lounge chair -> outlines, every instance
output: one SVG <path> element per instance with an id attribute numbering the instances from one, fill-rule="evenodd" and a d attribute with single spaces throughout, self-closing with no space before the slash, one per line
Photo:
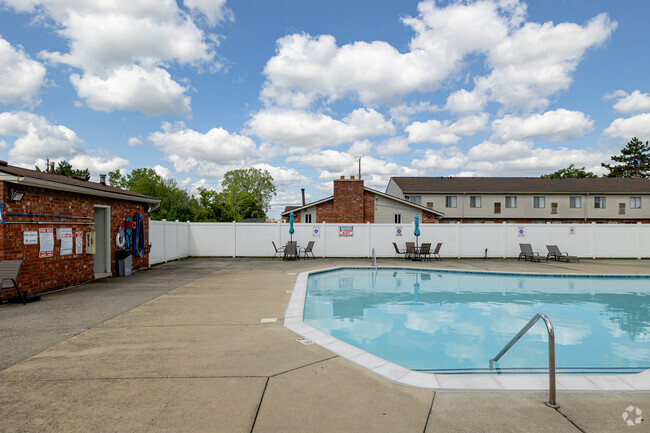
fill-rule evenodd
<path id="1" fill-rule="evenodd" d="M 284 252 L 283 259 L 288 260 L 292 260 L 299 259 L 298 249 L 296 241 L 290 242 L 292 241 L 288 242 L 284 249 Z"/>
<path id="2" fill-rule="evenodd" d="M 315 243 L 315 241 L 309 241 L 307 247 L 306 247 L 302 249 L 303 257 L 307 258 L 309 253 L 310 254 L 311 254 L 313 259 L 315 259 L 315 257 L 312 250 Z"/>
<path id="3" fill-rule="evenodd" d="M 424 260 L 428 257 L 429 261 L 431 261 L 431 243 L 423 243 L 420 248 L 419 253 L 420 257 Z"/>
<path id="4" fill-rule="evenodd" d="M 518 261 L 519 260 L 523 257 L 525 261 L 528 260 L 540 262 L 541 258 L 537 252 L 533 252 L 531 244 L 524 244 L 520 243 L 520 249 L 521 251 L 518 257 Z"/>
<path id="5" fill-rule="evenodd" d="M 433 257 L 439 260 L 441 260 L 441 258 L 439 252 L 441 248 L 442 244 L 440 241 L 439 243 L 437 243 L 436 247 L 432 253 Z"/>
<path id="6" fill-rule="evenodd" d="M 416 253 L 415 244 L 414 242 L 406 242 L 406 257 L 404 258 L 412 258 L 415 254 Z"/>
<path id="7" fill-rule="evenodd" d="M 277 257 L 277 256 L 285 254 L 284 253 L 284 247 L 277 248 L 276 244 L 272 241 L 272 244 L 274 248 L 275 252 L 273 258 Z"/>
<path id="8" fill-rule="evenodd" d="M 405 250 L 400 250 L 395 242 L 393 242 L 393 244 L 395 251 L 395 257 L 397 257 L 401 255 L 404 255 L 406 259 L 407 251 Z"/>
<path id="9" fill-rule="evenodd" d="M 571 256 L 566 252 L 561 252 L 557 245 L 546 245 L 548 252 L 546 259 L 547 261 L 551 258 L 556 261 L 566 261 L 568 262 L 572 260 L 579 262 L 578 256 Z"/>
<path id="10" fill-rule="evenodd" d="M 23 295 L 20 291 L 16 282 L 20 269 L 23 260 L 4 260 L 0 262 L 0 293 L 2 290 L 2 288 L 15 288 L 24 306 L 25 302 L 26 303 Z M 5 282 L 10 283 L 5 286 Z"/>

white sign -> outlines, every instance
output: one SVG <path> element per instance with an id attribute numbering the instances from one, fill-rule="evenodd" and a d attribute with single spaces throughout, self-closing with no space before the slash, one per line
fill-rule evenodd
<path id="1" fill-rule="evenodd" d="M 36 231 L 25 231 L 23 234 L 23 239 L 24 245 L 34 245 L 38 244 L 38 232 Z"/>
<path id="2" fill-rule="evenodd" d="M 519 238 L 524 238 L 525 236 L 525 231 L 524 227 L 518 227 L 517 232 Z"/>
<path id="3" fill-rule="evenodd" d="M 73 236 L 71 228 L 61 228 L 59 230 L 61 237 L 61 242 L 60 255 L 71 255 L 72 253 Z"/>
<path id="4" fill-rule="evenodd" d="M 396 236 L 401 237 L 403 234 L 403 230 L 402 226 L 397 226 L 396 229 Z"/>
<path id="5" fill-rule="evenodd" d="M 82 254 L 83 250 L 83 233 L 82 231 L 78 231 L 76 232 L 75 233 L 75 254 Z"/>
<path id="6" fill-rule="evenodd" d="M 569 235 L 575 235 L 575 227 L 571 226 L 570 228 L 569 226 Z"/>
<path id="7" fill-rule="evenodd" d="M 40 228 L 39 231 L 39 241 L 40 245 L 39 258 L 48 257 L 53 257 L 54 253 L 54 228 Z"/>
<path id="8" fill-rule="evenodd" d="M 313 237 L 320 237 L 320 227 L 314 226 L 313 229 Z"/>

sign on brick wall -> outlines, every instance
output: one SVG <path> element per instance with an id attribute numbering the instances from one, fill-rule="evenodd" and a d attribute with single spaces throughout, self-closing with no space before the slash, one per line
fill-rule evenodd
<path id="1" fill-rule="evenodd" d="M 61 242 L 60 255 L 72 255 L 72 241 L 73 237 L 71 228 L 60 228 L 61 238 Z"/>
<path id="2" fill-rule="evenodd" d="M 82 231 L 78 231 L 76 232 L 75 233 L 75 254 L 82 254 L 83 250 L 83 233 Z"/>
<path id="3" fill-rule="evenodd" d="M 54 257 L 54 228 L 39 228 L 39 241 L 40 245 L 39 258 L 48 257 Z"/>

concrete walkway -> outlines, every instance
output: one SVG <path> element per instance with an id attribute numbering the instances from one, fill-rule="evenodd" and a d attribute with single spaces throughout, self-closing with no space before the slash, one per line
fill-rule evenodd
<path id="1" fill-rule="evenodd" d="M 650 431 L 647 420 L 631 428 L 623 422 L 622 412 L 631 404 L 650 414 L 650 394 L 558 394 L 559 411 L 544 406 L 545 393 L 441 393 L 393 384 L 316 345 L 303 345 L 280 322 L 297 272 L 343 265 L 368 265 L 368 260 L 326 260 L 286 262 L 263 259 L 192 259 L 160 266 L 128 277 L 89 284 L 71 291 L 49 295 L 33 305 L 0 305 L 0 327 L 17 319 L 14 331 L 19 337 L 2 339 L 2 365 L 13 365 L 0 372 L 0 432 L 113 432 L 117 431 L 150 432 L 616 432 Z M 583 261 L 578 264 L 534 263 L 494 260 L 447 260 L 421 266 L 460 269 L 485 269 L 518 272 L 650 273 L 648 261 Z M 62 321 L 72 325 L 45 342 L 34 335 L 56 328 L 57 312 L 68 318 Z M 17 338 L 40 354 L 12 356 Z M 40 318 L 49 327 L 30 326 L 24 317 Z M 381 260 L 380 265 L 404 265 L 405 261 Z M 120 293 L 103 290 L 102 284 L 115 284 Z M 278 318 L 275 323 L 260 323 L 263 318 Z M 132 301 L 114 307 L 130 294 Z M 101 316 L 104 307 L 112 312 Z M 139 298 L 128 291 L 141 292 Z"/>

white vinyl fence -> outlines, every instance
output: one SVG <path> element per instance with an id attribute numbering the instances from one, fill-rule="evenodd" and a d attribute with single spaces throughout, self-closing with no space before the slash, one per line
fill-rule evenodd
<path id="1" fill-rule="evenodd" d="M 458 258 L 463 257 L 494 257 L 498 258 L 517 257 L 520 251 L 519 243 L 531 243 L 534 250 L 545 256 L 547 251 L 545 245 L 554 244 L 571 255 L 595 258 L 650 258 L 650 224 L 466 224 L 420 224 L 419 243 L 430 242 L 433 249 L 438 241 L 443 243 L 440 253 L 442 257 Z M 290 240 L 289 223 L 195 223 L 164 221 L 150 221 L 149 233 L 152 246 L 149 257 L 150 265 L 190 256 L 251 257 L 269 257 L 274 255 L 273 242 L 279 247 Z M 414 225 L 374 224 L 329 224 L 294 224 L 295 232 L 292 237 L 300 247 L 306 247 L 309 241 L 315 241 L 314 250 L 315 257 L 371 257 L 373 247 L 377 257 L 394 257 L 393 241 L 403 250 L 406 241 L 415 241 Z"/>

